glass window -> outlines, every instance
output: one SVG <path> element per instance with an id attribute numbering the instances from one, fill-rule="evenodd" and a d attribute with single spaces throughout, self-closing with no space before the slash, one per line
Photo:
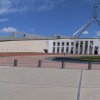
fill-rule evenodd
<path id="1" fill-rule="evenodd" d="M 63 46 L 61 52 L 64 53 L 64 48 Z"/>
<path id="2" fill-rule="evenodd" d="M 90 44 L 93 45 L 93 41 L 90 41 Z"/>
<path id="3" fill-rule="evenodd" d="M 55 53 L 55 47 L 53 47 L 53 53 Z"/>
<path id="4" fill-rule="evenodd" d="M 53 42 L 53 46 L 55 46 L 55 42 Z"/>
<path id="5" fill-rule="evenodd" d="M 66 47 L 66 53 L 68 53 L 69 49 L 70 48 Z"/>
<path id="6" fill-rule="evenodd" d="M 88 44 L 88 41 L 85 41 L 85 44 Z"/>
<path id="7" fill-rule="evenodd" d="M 74 44 L 74 42 L 71 42 L 71 46 L 75 45 Z"/>
<path id="8" fill-rule="evenodd" d="M 73 46 L 71 49 L 71 54 L 73 54 Z"/>
<path id="9" fill-rule="evenodd" d="M 62 42 L 62 46 L 64 46 L 64 42 Z"/>
<path id="10" fill-rule="evenodd" d="M 79 43 L 77 40 L 76 45 L 77 48 L 79 44 Z"/>
<path id="11" fill-rule="evenodd" d="M 69 42 L 66 42 L 66 45 L 69 46 Z"/>
<path id="12" fill-rule="evenodd" d="M 83 45 L 83 41 L 80 41 L 80 47 L 84 46 Z"/>
<path id="13" fill-rule="evenodd" d="M 59 47 L 57 47 L 57 53 L 59 53 Z"/>
<path id="14" fill-rule="evenodd" d="M 58 41 L 57 46 L 60 46 L 60 42 L 59 43 Z"/>

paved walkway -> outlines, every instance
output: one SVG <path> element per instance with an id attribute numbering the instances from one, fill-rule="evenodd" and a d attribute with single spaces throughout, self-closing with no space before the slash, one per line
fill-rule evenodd
<path id="1" fill-rule="evenodd" d="M 0 66 L 0 100 L 100 100 L 100 70 L 80 70 L 66 69 L 48 68 L 34 68 L 16 67 L 12 67 Z"/>

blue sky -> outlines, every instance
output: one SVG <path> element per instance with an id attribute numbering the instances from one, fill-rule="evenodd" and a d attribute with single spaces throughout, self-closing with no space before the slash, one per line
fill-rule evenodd
<path id="1" fill-rule="evenodd" d="M 92 18 L 92 7 L 93 1 L 91 0 L 0 0 L 0 34 L 3 35 L 9 35 L 9 33 L 16 31 L 21 32 L 35 34 L 48 36 L 52 36 L 52 34 L 58 34 L 66 36 L 70 36 L 70 37 L 80 28 Z M 98 26 L 94 21 L 83 34 L 81 37 L 100 37 L 100 26 Z M 98 17 L 100 20 L 100 6 L 98 9 Z M 99 0 L 98 1 L 100 2 Z"/>

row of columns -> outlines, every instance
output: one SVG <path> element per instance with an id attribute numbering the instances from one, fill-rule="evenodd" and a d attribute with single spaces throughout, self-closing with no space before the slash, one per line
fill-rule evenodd
<path id="1" fill-rule="evenodd" d="M 91 45 L 92 49 L 92 54 L 94 54 L 94 46 L 92 44 L 90 44 L 90 41 L 87 41 L 87 49 L 86 46 L 86 41 L 84 41 L 77 41 L 74 46 L 75 46 L 75 50 L 74 48 L 75 52 L 77 50 L 78 51 L 77 54 L 80 54 L 80 49 L 82 49 L 82 54 L 85 54 L 85 50 L 86 50 L 86 54 L 90 54 L 90 45 Z M 76 49 L 76 43 L 78 43 L 78 47 Z M 81 45 L 80 47 L 81 43 L 82 42 L 82 48 Z"/>
<path id="2" fill-rule="evenodd" d="M 66 48 L 68 47 L 68 53 L 69 55 L 71 51 L 71 47 L 75 48 L 73 47 L 75 46 L 71 46 L 71 42 L 69 42 L 69 46 L 67 46 L 66 47 L 66 42 L 64 42 L 65 45 L 63 47 L 61 43 L 63 42 L 58 42 L 60 43 L 59 47 L 56 42 L 55 45 L 56 46 L 52 46 L 55 48 L 55 53 L 57 53 L 57 48 L 59 48 L 59 53 L 62 53 L 62 49 L 63 48 L 64 48 L 64 52 L 63 53 L 67 53 L 66 52 Z M 74 51 L 74 50 L 73 49 L 73 51 Z"/>
<path id="3" fill-rule="evenodd" d="M 55 52 L 53 53 L 57 53 L 57 48 L 59 48 L 59 53 L 62 53 L 62 49 L 63 48 L 64 48 L 64 52 L 63 53 L 67 53 L 66 52 L 66 48 L 68 47 L 69 48 L 68 53 L 69 55 L 71 52 L 71 48 L 73 47 L 73 54 L 75 54 L 76 53 L 76 49 L 77 49 L 77 54 L 80 54 L 80 49 L 82 48 L 82 55 L 83 54 L 85 54 L 86 45 L 86 41 L 78 41 L 74 41 L 74 44 L 72 47 L 71 42 L 73 42 L 73 41 L 69 42 L 69 44 L 70 45 L 66 46 L 66 42 L 68 41 L 64 42 L 64 46 L 62 46 L 62 42 L 58 42 L 61 44 L 58 46 L 56 41 L 55 43 L 55 46 L 52 46 L 55 48 Z M 86 54 L 90 54 L 90 45 L 92 46 L 92 54 L 94 54 L 94 46 L 91 44 L 90 43 L 90 41 L 87 41 L 87 47 Z M 78 43 L 78 47 L 76 48 L 76 43 Z M 80 48 L 81 43 L 82 42 L 82 47 L 81 47 Z"/>

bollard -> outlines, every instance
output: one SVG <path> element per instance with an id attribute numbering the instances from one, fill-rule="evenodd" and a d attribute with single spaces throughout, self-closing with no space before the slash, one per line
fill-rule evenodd
<path id="1" fill-rule="evenodd" d="M 65 68 L 65 63 L 66 62 L 62 61 L 62 66 L 61 67 L 62 69 Z"/>
<path id="2" fill-rule="evenodd" d="M 88 65 L 88 70 L 91 70 L 92 68 L 92 64 L 89 60 Z"/>
<path id="3" fill-rule="evenodd" d="M 41 67 L 42 65 L 42 60 L 39 60 L 38 63 L 38 67 Z"/>
<path id="4" fill-rule="evenodd" d="M 17 67 L 17 61 L 18 63 L 17 59 L 14 59 L 14 67 Z"/>

